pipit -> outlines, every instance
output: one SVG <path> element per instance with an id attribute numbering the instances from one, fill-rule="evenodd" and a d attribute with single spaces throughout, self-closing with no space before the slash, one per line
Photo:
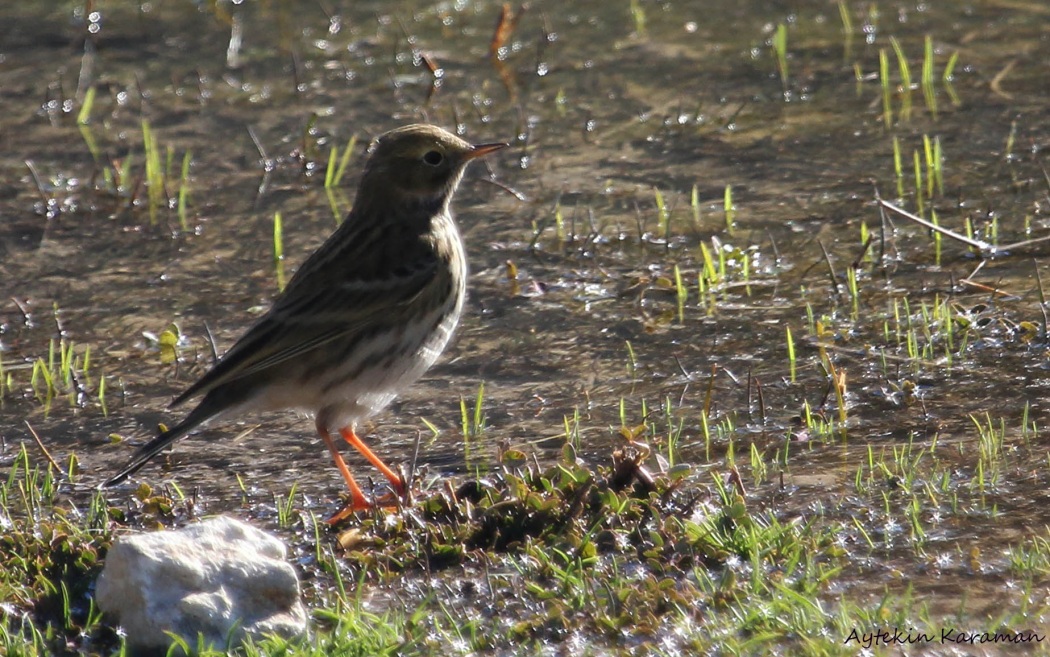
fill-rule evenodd
<path id="1" fill-rule="evenodd" d="M 172 407 L 202 394 L 200 402 L 182 421 L 142 446 L 121 470 L 103 485 L 110 486 L 123 482 L 166 447 L 206 421 L 247 411 L 291 409 L 313 414 L 316 428 L 350 489 L 350 503 L 328 521 L 334 523 L 370 505 L 346 465 L 331 435 L 337 431 L 387 478 L 397 494 L 405 495 L 406 483 L 362 442 L 355 432 L 356 424 L 383 409 L 394 397 L 431 367 L 445 348 L 461 315 L 466 289 L 467 266 L 464 245 L 450 210 L 450 201 L 469 162 L 507 146 L 502 143 L 472 145 L 435 125 L 411 125 L 383 134 L 373 142 L 351 212 L 338 229 L 304 263 L 271 307 L 204 376 L 177 397 Z"/>

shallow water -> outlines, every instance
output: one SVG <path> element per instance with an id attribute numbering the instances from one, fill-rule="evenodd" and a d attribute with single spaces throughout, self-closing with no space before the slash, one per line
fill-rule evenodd
<path id="1" fill-rule="evenodd" d="M 947 237 L 938 263 L 930 231 L 896 216 L 881 239 L 875 193 L 917 210 L 912 153 L 923 153 L 923 135 L 939 141 L 944 161 L 943 189 L 924 200 L 951 229 L 1006 244 L 1050 234 L 1044 151 L 1049 133 L 1047 8 L 1039 3 L 880 4 L 877 20 L 863 3 L 849 3 L 856 31 L 848 44 L 835 5 L 805 2 L 792 15 L 759 2 L 645 4 L 644 35 L 623 3 L 576 2 L 568 12 L 537 4 L 524 14 L 495 64 L 488 52 L 499 4 L 429 3 L 354 3 L 326 16 L 316 3 L 282 2 L 209 10 L 181 2 L 106 7 L 97 22 L 72 7 L 40 2 L 6 8 L 0 51 L 3 154 L 0 166 L 0 356 L 14 386 L 3 390 L 1 463 L 11 462 L 30 422 L 59 462 L 76 452 L 86 489 L 108 475 L 132 450 L 107 438 L 113 432 L 137 443 L 182 413 L 163 408 L 210 363 L 209 328 L 221 354 L 262 311 L 277 291 L 272 249 L 274 212 L 282 213 L 288 272 L 325 238 L 348 208 L 369 137 L 420 119 L 457 129 L 472 141 L 510 140 L 512 148 L 472 168 L 454 200 L 471 255 L 471 298 L 456 341 L 436 368 L 375 421 L 369 438 L 392 463 L 406 462 L 421 435 L 420 463 L 433 475 L 458 476 L 491 466 L 501 442 L 553 460 L 564 442 L 566 418 L 578 412 L 580 454 L 599 464 L 621 443 L 620 424 L 675 427 L 681 459 L 695 465 L 697 483 L 726 468 L 729 447 L 746 473 L 751 443 L 768 459 L 788 449 L 784 475 L 750 481 L 753 502 L 781 515 L 865 516 L 872 502 L 852 488 L 869 452 L 927 448 L 927 465 L 956 477 L 973 510 L 930 521 L 930 571 L 961 576 L 956 586 L 929 576 L 916 581 L 945 612 L 956 610 L 961 582 L 975 583 L 959 555 L 977 546 L 992 555 L 1048 524 L 1046 435 L 1021 431 L 1022 419 L 1045 424 L 1046 340 L 1036 275 L 1046 245 L 1014 250 L 985 261 Z M 282 414 L 214 424 L 143 470 L 139 479 L 200 489 L 200 504 L 210 513 L 242 505 L 238 473 L 258 502 L 298 485 L 320 514 L 332 510 L 342 483 L 308 421 Z M 142 176 L 142 118 L 174 154 L 173 196 L 184 152 L 191 152 L 188 232 L 168 207 L 151 222 L 142 183 L 107 191 L 101 171 L 133 153 L 132 178 Z M 30 386 L 31 366 L 59 336 L 91 350 L 91 368 L 73 405 L 62 395 L 45 408 Z M 978 420 L 988 415 L 1008 429 L 991 497 L 971 496 Z M 838 414 L 819 345 L 848 380 L 847 420 L 824 438 L 796 431 L 792 419 L 810 409 Z M 891 527 L 856 579 L 878 596 L 886 570 L 913 569 L 914 544 Z M 926 34 L 933 38 L 936 116 L 916 83 L 910 117 L 900 117 L 903 96 L 889 34 L 897 39 L 918 82 Z M 906 327 L 948 297 L 956 319 L 952 346 L 939 331 L 914 333 L 931 354 L 910 356 Z M 328 151 L 360 139 L 333 207 L 322 186 Z M 717 257 L 719 243 L 729 256 L 728 276 L 703 295 L 697 293 L 703 246 Z M 180 361 L 166 365 L 144 333 L 160 334 L 172 321 L 181 327 Z M 471 409 L 482 381 L 484 430 L 464 445 L 460 399 Z M 783 84 L 768 42 L 778 21 L 788 24 L 788 82 Z M 891 64 L 893 122 L 886 127 L 878 76 L 880 48 Z M 98 143 L 97 163 L 75 121 L 88 86 L 98 88 L 86 134 Z M 1004 576 L 995 566 L 979 583 L 993 606 Z M 722 200 L 729 185 L 736 210 L 733 232 L 726 231 Z M 680 312 L 673 287 L 676 264 L 689 292 Z M 799 359 L 793 378 L 785 344 L 790 326 Z M 904 157 L 900 191 L 894 173 L 893 138 Z M 418 54 L 424 53 L 444 71 L 437 85 Z M 667 432 L 653 428 L 646 438 L 662 454 Z M 855 261 L 859 293 L 853 303 L 846 274 Z M 107 379 L 106 415 L 97 400 L 98 376 Z M 955 52 L 959 57 L 949 86 L 940 77 Z M 709 395 L 709 444 L 700 417 Z M 670 216 L 663 229 L 655 189 Z M 865 252 L 861 223 L 876 236 Z M 827 333 L 813 334 L 810 312 Z M 442 432 L 434 439 L 423 417 Z"/>

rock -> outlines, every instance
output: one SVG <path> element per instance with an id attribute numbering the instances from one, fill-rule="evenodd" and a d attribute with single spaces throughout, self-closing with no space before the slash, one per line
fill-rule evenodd
<path id="1" fill-rule="evenodd" d="M 101 610 L 117 620 L 126 633 L 128 647 L 133 651 L 164 651 L 172 642 L 166 631 L 180 636 L 195 650 L 201 634 L 205 645 L 221 649 L 238 645 L 245 635 L 277 634 L 286 637 L 302 636 L 307 630 L 307 613 L 300 599 L 299 584 L 294 570 L 286 561 L 286 548 L 279 539 L 234 518 L 219 517 L 174 531 L 163 531 L 119 537 L 110 549 L 96 587 L 96 602 Z"/>

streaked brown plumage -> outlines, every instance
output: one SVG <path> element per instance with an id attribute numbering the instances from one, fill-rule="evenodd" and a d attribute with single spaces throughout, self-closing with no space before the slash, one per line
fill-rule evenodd
<path id="1" fill-rule="evenodd" d="M 351 490 L 351 503 L 329 521 L 333 522 L 369 505 L 343 461 L 330 434 L 337 431 L 383 473 L 399 493 L 404 493 L 404 482 L 363 444 L 354 432 L 355 424 L 383 408 L 403 389 L 420 377 L 436 360 L 448 342 L 461 314 L 466 284 L 466 260 L 462 241 L 448 206 L 469 161 L 507 146 L 502 143 L 471 145 L 450 133 L 431 125 L 411 125 L 383 134 L 373 144 L 352 210 L 338 229 L 307 259 L 272 306 L 205 375 L 173 401 L 173 407 L 201 394 L 203 398 L 184 420 L 144 445 L 104 486 L 118 485 L 171 443 L 208 420 L 245 411 L 292 409 L 313 413 L 316 427 Z"/>

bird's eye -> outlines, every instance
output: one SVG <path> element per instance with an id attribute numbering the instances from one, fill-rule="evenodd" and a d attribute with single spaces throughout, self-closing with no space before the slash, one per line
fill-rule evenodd
<path id="1" fill-rule="evenodd" d="M 439 152 L 435 150 L 431 150 L 424 154 L 423 161 L 427 164 L 433 166 L 437 166 L 441 164 L 444 158 L 444 156 Z"/>

